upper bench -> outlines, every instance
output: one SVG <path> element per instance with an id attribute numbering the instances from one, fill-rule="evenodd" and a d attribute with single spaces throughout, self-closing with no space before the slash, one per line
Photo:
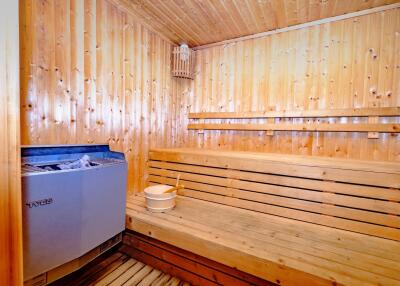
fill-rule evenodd
<path id="1" fill-rule="evenodd" d="M 400 285 L 400 189 L 400 163 L 395 163 L 277 154 L 205 150 L 197 149 L 155 149 L 150 152 L 148 184 L 174 184 L 178 173 L 185 188 L 180 191 L 176 209 L 164 214 L 153 214 L 146 211 L 143 198 L 139 196 L 128 198 L 127 227 L 249 273 L 278 284 L 317 285 Z"/>
<path id="2" fill-rule="evenodd" d="M 181 194 L 186 196 L 251 210 L 280 216 L 396 240 L 400 240 L 400 163 L 379 162 L 278 154 L 204 150 L 194 149 L 155 149 L 150 152 L 149 173 L 149 182 L 174 184 L 178 172 L 185 187 Z"/>

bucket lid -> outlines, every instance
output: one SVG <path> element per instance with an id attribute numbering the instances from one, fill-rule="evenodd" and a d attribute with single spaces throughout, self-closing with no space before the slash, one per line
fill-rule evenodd
<path id="1" fill-rule="evenodd" d="M 175 187 L 167 185 L 163 185 L 159 184 L 161 185 L 156 185 L 148 187 L 144 189 L 144 192 L 150 194 L 162 194 L 171 189 Z"/>

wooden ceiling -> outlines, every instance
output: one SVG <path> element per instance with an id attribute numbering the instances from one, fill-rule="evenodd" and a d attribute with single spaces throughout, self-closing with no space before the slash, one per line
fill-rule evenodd
<path id="1" fill-rule="evenodd" d="M 221 41 L 299 24 L 312 21 L 398 2 L 400 0 L 109 0 L 133 14 L 153 29 L 159 32 L 174 43 L 186 42 L 192 47 Z"/>

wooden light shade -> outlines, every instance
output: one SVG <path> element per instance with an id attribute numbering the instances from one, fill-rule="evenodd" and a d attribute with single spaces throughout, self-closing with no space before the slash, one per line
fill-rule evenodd
<path id="1" fill-rule="evenodd" d="M 180 45 L 182 46 L 175 47 L 173 48 L 172 67 L 172 75 L 176 77 L 193 79 L 194 77 L 194 51 L 191 49 L 186 45 Z"/>

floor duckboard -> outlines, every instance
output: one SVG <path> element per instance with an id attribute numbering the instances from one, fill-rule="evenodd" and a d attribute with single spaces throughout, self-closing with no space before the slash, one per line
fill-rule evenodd
<path id="1" fill-rule="evenodd" d="M 152 267 L 134 259 L 118 251 L 113 251 L 101 256 L 79 270 L 52 283 L 50 286 L 92 286 L 129 286 L 133 285 L 144 286 L 159 286 L 166 285 L 187 286 L 191 285 L 184 282 L 179 279 L 164 273 Z"/>

